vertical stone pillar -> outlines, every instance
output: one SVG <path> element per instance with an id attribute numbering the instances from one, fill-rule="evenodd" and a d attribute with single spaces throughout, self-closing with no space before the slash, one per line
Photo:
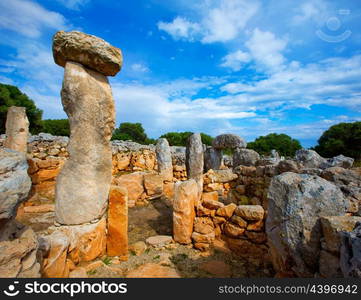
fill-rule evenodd
<path id="1" fill-rule="evenodd" d="M 172 181 L 173 177 L 173 169 L 171 153 L 168 141 L 164 138 L 159 138 L 156 145 L 156 155 L 157 159 L 158 171 L 162 176 L 164 181 Z"/>
<path id="2" fill-rule="evenodd" d="M 23 153 L 27 153 L 27 145 L 29 130 L 29 122 L 26 113 L 25 107 L 10 106 L 7 113 L 6 126 L 6 139 L 4 143 L 4 147 Z"/>
<path id="3" fill-rule="evenodd" d="M 175 241 L 183 244 L 187 244 L 191 243 L 191 237 L 193 230 L 193 226 L 195 215 L 195 205 L 198 200 L 198 196 L 199 192 L 197 182 L 193 179 L 189 180 L 175 183 L 174 193 L 173 210 L 173 237 Z"/>
<path id="4" fill-rule="evenodd" d="M 186 152 L 186 164 L 187 174 L 189 179 L 193 179 L 196 181 L 198 188 L 199 200 L 203 190 L 203 182 L 204 160 L 204 156 L 203 147 L 201 139 L 201 135 L 199 133 L 195 133 L 188 138 Z"/>
<path id="5" fill-rule="evenodd" d="M 111 186 L 109 194 L 108 224 L 107 249 L 107 254 L 110 256 L 118 256 L 122 260 L 127 260 L 128 256 L 128 194 L 127 189 L 117 186 Z"/>
<path id="6" fill-rule="evenodd" d="M 222 150 L 216 149 L 212 147 L 207 147 L 205 152 L 204 153 L 204 168 L 205 172 L 206 172 L 211 169 L 215 170 L 219 170 L 222 164 L 223 157 L 222 156 Z"/>

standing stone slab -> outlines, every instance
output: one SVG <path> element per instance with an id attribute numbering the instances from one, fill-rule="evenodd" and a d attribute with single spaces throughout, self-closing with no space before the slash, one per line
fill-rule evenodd
<path id="1" fill-rule="evenodd" d="M 56 222 L 63 224 L 72 225 L 85 223 L 101 217 L 104 213 L 106 208 L 111 179 L 112 157 L 110 142 L 115 119 L 114 103 L 110 86 L 106 77 L 77 63 L 67 62 L 65 68 L 64 80 L 61 94 L 63 107 L 69 118 L 71 134 L 68 146 L 69 158 L 64 165 L 57 178 L 56 193 Z"/>
<path id="2" fill-rule="evenodd" d="M 205 172 L 206 172 L 211 169 L 215 170 L 219 170 L 222 165 L 223 156 L 221 150 L 213 148 L 214 147 L 207 147 L 205 152 L 204 153 L 204 168 Z"/>
<path id="3" fill-rule="evenodd" d="M 188 138 L 186 152 L 186 164 L 187 174 L 189 179 L 194 179 L 197 183 L 198 187 L 199 199 L 203 190 L 203 180 L 204 162 L 204 158 L 203 145 L 201 140 L 201 136 L 199 133 L 195 133 Z"/>
<path id="4" fill-rule="evenodd" d="M 219 135 L 213 140 L 212 145 L 215 149 L 224 149 L 229 148 L 233 149 L 240 148 L 246 148 L 247 144 L 244 139 L 234 134 L 222 134 L 220 135 Z"/>
<path id="5" fill-rule="evenodd" d="M 156 145 L 156 154 L 158 167 L 158 171 L 165 181 L 172 181 L 173 177 L 173 169 L 171 153 L 168 141 L 164 138 L 159 138 Z"/>
<path id="6" fill-rule="evenodd" d="M 287 172 L 272 178 L 268 194 L 268 213 L 266 223 L 266 231 L 274 268 L 278 271 L 284 272 L 288 272 L 292 271 L 300 277 L 313 277 L 318 270 L 318 264 L 320 252 L 320 239 L 322 235 L 322 231 L 320 221 L 320 217 L 332 215 L 337 216 L 344 215 L 347 209 L 347 202 L 340 189 L 331 183 L 315 175 L 301 174 Z"/>
<path id="7" fill-rule="evenodd" d="M 173 237 L 176 242 L 184 244 L 188 244 L 191 243 L 191 238 L 193 230 L 193 226 L 195 215 L 195 204 L 198 199 L 198 187 L 196 181 L 192 179 L 189 180 L 175 183 L 174 197 L 173 208 Z"/>
<path id="8" fill-rule="evenodd" d="M 107 249 L 107 254 L 110 256 L 118 256 L 122 260 L 126 260 L 128 256 L 128 199 L 127 195 L 128 193 L 126 189 L 121 187 L 115 186 L 111 186 L 109 197 L 108 222 Z"/>
<path id="9" fill-rule="evenodd" d="M 10 106 L 7 113 L 6 126 L 6 139 L 4 143 L 4 147 L 23 153 L 27 153 L 27 145 L 29 130 L 29 122 L 26 113 L 25 107 Z"/>

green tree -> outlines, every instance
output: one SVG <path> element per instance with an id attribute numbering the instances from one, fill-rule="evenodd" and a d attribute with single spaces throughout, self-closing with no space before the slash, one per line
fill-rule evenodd
<path id="1" fill-rule="evenodd" d="M 134 123 L 126 122 L 124 123 L 120 123 L 119 128 L 115 129 L 113 133 L 112 140 L 131 140 L 138 143 L 143 144 L 148 144 L 154 140 L 148 138 L 143 127 L 141 123 Z"/>
<path id="2" fill-rule="evenodd" d="M 29 120 L 29 129 L 32 134 L 36 134 L 42 131 L 42 110 L 38 109 L 35 104 L 27 95 L 23 93 L 15 86 L 3 84 L 0 83 L 0 133 L 4 133 L 5 131 L 6 117 L 9 106 L 14 106 L 25 107 L 27 116 Z"/>
<path id="3" fill-rule="evenodd" d="M 285 134 L 280 134 L 272 133 L 265 136 L 260 136 L 253 142 L 248 143 L 247 148 L 252 149 L 263 155 L 269 155 L 272 149 L 274 149 L 278 151 L 280 155 L 287 156 L 293 156 L 297 150 L 302 148 L 299 140 L 293 139 L 289 136 Z"/>
<path id="4" fill-rule="evenodd" d="M 164 134 L 160 137 L 162 138 L 166 138 L 171 146 L 186 146 L 188 137 L 194 133 L 190 132 L 170 132 L 165 134 Z M 211 145 L 213 138 L 207 134 L 201 133 L 202 144 Z"/>
<path id="5" fill-rule="evenodd" d="M 67 119 L 46 119 L 48 120 L 43 120 L 43 132 L 58 136 L 68 136 L 70 135 L 70 131 L 69 120 Z"/>
<path id="6" fill-rule="evenodd" d="M 361 160 L 361 122 L 354 122 L 352 123 L 340 123 L 332 126 L 322 134 L 318 141 L 318 145 L 314 148 L 319 154 L 325 157 L 332 157 L 341 154 L 355 158 L 357 160 Z"/>

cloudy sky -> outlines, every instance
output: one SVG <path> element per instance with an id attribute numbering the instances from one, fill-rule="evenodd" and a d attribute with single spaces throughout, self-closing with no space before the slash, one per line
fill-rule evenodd
<path id="1" fill-rule="evenodd" d="M 237 133 L 248 141 L 272 132 L 285 133 L 300 140 L 304 147 L 315 145 L 322 132 L 333 124 L 361 120 L 361 2 L 353 0 L 345 1 L 308 0 L 304 1 L 280 0 L 222 0 L 216 1 L 104 0 L 0 0 L 0 82 L 17 85 L 21 90 L 29 95 L 44 112 L 44 118 L 65 118 L 59 97 L 64 70 L 53 62 L 51 47 L 52 35 L 59 30 L 78 30 L 101 37 L 122 50 L 124 58 L 123 70 L 115 77 L 110 79 L 116 104 L 117 125 L 121 122 L 141 122 L 149 136 L 155 138 L 168 131 L 183 131 L 204 132 L 214 136 L 221 133 Z"/>

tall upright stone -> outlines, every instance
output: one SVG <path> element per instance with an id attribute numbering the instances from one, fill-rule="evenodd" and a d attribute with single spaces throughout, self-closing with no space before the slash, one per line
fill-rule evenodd
<path id="1" fill-rule="evenodd" d="M 186 152 L 186 164 L 187 174 L 189 179 L 194 179 L 197 184 L 199 192 L 199 197 L 203 190 L 203 180 L 204 162 L 204 158 L 203 145 L 201 139 L 201 135 L 198 133 L 194 133 L 188 138 Z"/>
<path id="2" fill-rule="evenodd" d="M 65 71 L 61 94 L 63 107 L 68 116 L 70 125 L 70 140 L 68 146 L 69 158 L 64 165 L 57 178 L 56 191 L 56 204 L 55 213 L 57 222 L 66 225 L 84 224 L 101 218 L 104 214 L 107 207 L 108 194 L 111 182 L 112 156 L 110 141 L 115 121 L 114 102 L 110 85 L 106 76 L 114 75 L 114 64 L 118 64 L 115 70 L 119 70 L 122 62 L 120 49 L 113 47 L 101 39 L 78 32 L 58 32 L 53 38 L 53 53 L 56 63 L 63 65 L 65 60 Z"/>
<path id="3" fill-rule="evenodd" d="M 191 243 L 191 238 L 192 234 L 195 215 L 195 205 L 198 200 L 198 186 L 195 180 L 191 179 L 181 182 L 176 182 L 174 190 L 173 213 L 173 237 L 176 242 L 183 244 L 187 244 Z"/>
<path id="4" fill-rule="evenodd" d="M 25 107 L 10 106 L 7 113 L 6 128 L 6 139 L 4 143 L 4 147 L 23 153 L 27 153 L 27 145 L 29 130 L 29 122 L 26 113 Z"/>
<path id="5" fill-rule="evenodd" d="M 168 141 L 164 138 L 159 138 L 156 145 L 156 155 L 157 159 L 158 171 L 165 181 L 172 181 L 173 177 L 173 169 L 171 153 Z"/>
<path id="6" fill-rule="evenodd" d="M 222 151 L 223 150 L 212 148 L 214 147 L 207 147 L 204 153 L 204 168 L 205 172 L 206 172 L 211 169 L 215 170 L 219 170 L 222 165 L 223 158 Z"/>

